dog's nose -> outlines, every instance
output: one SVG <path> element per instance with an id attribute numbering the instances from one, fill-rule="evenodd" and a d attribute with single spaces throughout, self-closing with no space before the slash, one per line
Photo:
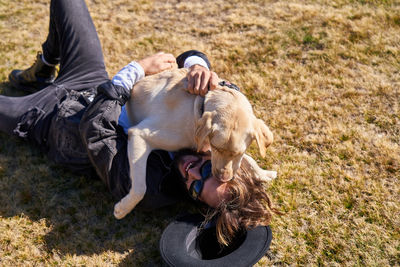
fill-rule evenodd
<path id="1" fill-rule="evenodd" d="M 233 177 L 232 172 L 228 170 L 222 170 L 218 176 L 220 181 L 222 182 L 226 182 L 230 181 Z"/>

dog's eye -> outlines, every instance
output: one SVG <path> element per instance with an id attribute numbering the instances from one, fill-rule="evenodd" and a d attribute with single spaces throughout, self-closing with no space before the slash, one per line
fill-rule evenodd
<path id="1" fill-rule="evenodd" d="M 222 148 L 214 147 L 213 147 L 218 153 L 226 155 L 230 153 L 231 152 L 229 152 Z"/>
<path id="2" fill-rule="evenodd" d="M 231 158 L 235 158 L 242 155 L 244 153 L 238 152 L 236 152 L 225 149 L 213 147 L 217 152 L 224 155 L 224 157 Z"/>
<path id="3" fill-rule="evenodd" d="M 231 151 L 230 154 L 232 157 L 236 157 L 242 155 L 242 152 L 235 152 Z"/>

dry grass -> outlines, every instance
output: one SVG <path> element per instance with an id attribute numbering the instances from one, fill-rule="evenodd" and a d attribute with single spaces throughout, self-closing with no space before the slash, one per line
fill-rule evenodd
<path id="1" fill-rule="evenodd" d="M 257 265 L 360 265 L 377 266 L 400 265 L 400 88 L 400 3 L 394 0 L 280 1 L 162 1 L 95 0 L 87 2 L 102 41 L 108 73 L 112 76 L 129 61 L 162 50 L 178 54 L 188 49 L 196 48 L 208 54 L 217 73 L 240 86 L 254 105 L 257 115 L 265 120 L 275 134 L 275 142 L 269 149 L 269 157 L 258 160 L 263 167 L 278 170 L 279 178 L 271 184 L 270 193 L 277 206 L 286 212 L 285 216 L 274 218 L 271 225 L 274 237 L 269 258 L 264 257 Z M 153 213 L 135 212 L 122 221 L 114 220 L 112 214 L 113 202 L 101 183 L 85 177 L 75 176 L 53 165 L 35 147 L 0 134 L 0 265 L 74 265 L 102 266 L 115 265 L 161 265 L 158 249 L 158 241 L 162 231 L 171 218 L 186 207 L 178 207 Z M 0 1 L 0 90 L 9 90 L 7 75 L 14 67 L 29 67 L 46 36 L 48 21 L 48 1 Z M 250 153 L 259 157 L 253 146 Z"/>

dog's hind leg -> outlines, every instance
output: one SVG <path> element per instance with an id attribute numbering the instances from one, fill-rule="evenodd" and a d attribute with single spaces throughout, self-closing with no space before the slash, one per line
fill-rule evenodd
<path id="1" fill-rule="evenodd" d="M 145 194 L 146 190 L 146 171 L 147 159 L 149 155 L 153 148 L 150 145 L 145 139 L 148 134 L 149 129 L 140 129 L 135 127 L 128 130 L 128 156 L 130 171 L 131 187 L 129 193 L 116 204 L 114 208 L 114 215 L 117 219 L 121 219 L 127 215 L 143 198 Z"/>

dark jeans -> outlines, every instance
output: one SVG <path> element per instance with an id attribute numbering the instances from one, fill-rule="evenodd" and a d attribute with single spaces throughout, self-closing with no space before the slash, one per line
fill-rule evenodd
<path id="1" fill-rule="evenodd" d="M 73 91 L 81 92 L 85 91 L 94 92 L 95 87 L 109 79 L 106 71 L 101 47 L 97 33 L 84 0 L 52 0 L 50 7 L 50 16 L 49 33 L 47 39 L 42 46 L 45 59 L 51 63 L 60 63 L 60 70 L 58 76 L 53 84 L 33 94 L 21 97 L 14 97 L 0 96 L 0 130 L 11 135 L 17 135 L 33 141 L 40 145 L 46 145 L 49 131 L 54 115 L 57 111 L 57 107 L 63 99 Z"/>

